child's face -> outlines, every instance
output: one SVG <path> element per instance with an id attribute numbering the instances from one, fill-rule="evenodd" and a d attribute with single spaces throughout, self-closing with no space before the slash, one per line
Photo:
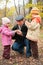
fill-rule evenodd
<path id="1" fill-rule="evenodd" d="M 9 27 L 10 27 L 10 23 L 5 24 Z"/>
<path id="2" fill-rule="evenodd" d="M 34 12 L 32 15 L 32 19 L 38 14 L 34 14 Z"/>

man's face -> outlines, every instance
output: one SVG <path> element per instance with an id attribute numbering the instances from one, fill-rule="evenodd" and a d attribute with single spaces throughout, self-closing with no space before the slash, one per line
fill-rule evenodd
<path id="1" fill-rule="evenodd" d="M 23 25 L 23 20 L 19 20 L 21 21 L 17 21 L 17 24 L 21 26 Z"/>

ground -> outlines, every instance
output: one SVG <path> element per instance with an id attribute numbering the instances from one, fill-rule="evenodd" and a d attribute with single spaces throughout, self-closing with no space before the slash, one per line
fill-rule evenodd
<path id="1" fill-rule="evenodd" d="M 0 59 L 0 64 L 1 65 L 43 65 L 43 30 L 41 30 L 41 34 L 38 42 L 38 47 L 39 55 L 39 59 L 34 59 L 33 57 L 27 58 L 26 57 L 24 53 L 24 55 L 20 55 L 20 54 L 11 50 L 11 55 L 12 59 L 10 63 L 10 60 L 5 60 L 7 59 L 3 60 L 5 59 Z M 3 52 L 3 48 L 1 42 L 1 38 L 0 41 L 0 58 L 1 58 Z"/>

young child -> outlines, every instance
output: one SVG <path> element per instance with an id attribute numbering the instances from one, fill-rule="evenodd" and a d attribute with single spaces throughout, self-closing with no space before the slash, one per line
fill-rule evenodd
<path id="1" fill-rule="evenodd" d="M 14 35 L 16 31 L 15 29 L 15 31 L 11 31 L 9 28 L 10 24 L 10 21 L 7 17 L 3 17 L 5 18 L 2 18 L 2 27 L 0 27 L 0 32 L 2 36 L 2 44 L 4 48 L 3 53 L 3 58 L 8 59 L 10 59 L 10 48 L 12 41 L 12 35 Z"/>
<path id="2" fill-rule="evenodd" d="M 40 31 L 40 28 L 41 18 L 39 14 L 39 9 L 35 7 L 33 7 L 33 9 L 31 11 L 32 20 L 30 24 L 27 20 L 25 23 L 28 28 L 28 32 L 27 33 L 26 38 L 29 39 L 31 44 L 29 45 L 31 45 L 32 53 L 34 57 L 34 58 L 38 58 L 38 48 L 37 44 Z"/>

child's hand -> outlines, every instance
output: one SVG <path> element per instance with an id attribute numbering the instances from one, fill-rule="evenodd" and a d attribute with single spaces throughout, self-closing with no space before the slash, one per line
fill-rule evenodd
<path id="1" fill-rule="evenodd" d="M 14 30 L 15 33 L 17 33 L 17 30 Z"/>
<path id="2" fill-rule="evenodd" d="M 27 21 L 25 21 L 26 26 L 27 25 L 29 25 L 31 24 Z"/>

